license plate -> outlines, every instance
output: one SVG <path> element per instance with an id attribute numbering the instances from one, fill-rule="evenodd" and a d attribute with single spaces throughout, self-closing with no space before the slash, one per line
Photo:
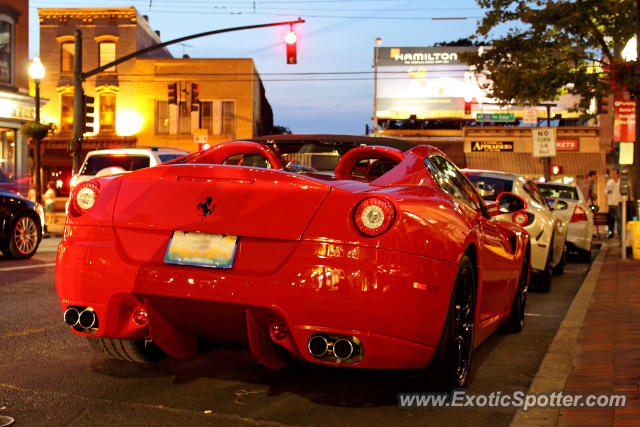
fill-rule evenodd
<path id="1" fill-rule="evenodd" d="M 195 232 L 174 231 L 165 256 L 165 263 L 208 267 L 215 268 L 231 268 L 234 260 L 236 250 L 237 236 L 201 233 Z"/>

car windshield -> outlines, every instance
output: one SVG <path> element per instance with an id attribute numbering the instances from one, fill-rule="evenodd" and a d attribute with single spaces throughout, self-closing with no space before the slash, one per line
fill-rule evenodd
<path id="1" fill-rule="evenodd" d="M 477 189 L 483 199 L 491 201 L 495 200 L 500 193 L 505 192 L 511 192 L 513 188 L 513 182 L 512 180 L 473 174 L 469 174 L 466 176 Z"/>
<path id="2" fill-rule="evenodd" d="M 538 183 L 538 187 L 545 197 L 550 198 L 558 198 L 574 200 L 579 200 L 578 192 L 576 188 L 558 185 Z"/>
<path id="3" fill-rule="evenodd" d="M 183 156 L 187 154 L 188 153 L 180 153 L 176 154 L 158 154 L 158 158 L 159 158 L 161 163 L 164 163 L 178 158 Z"/>
<path id="4" fill-rule="evenodd" d="M 81 172 L 82 175 L 96 175 L 101 170 L 110 167 L 119 167 L 126 171 L 132 171 L 151 166 L 149 156 L 140 155 L 120 154 L 107 154 L 105 155 L 95 155 L 88 157 Z"/>

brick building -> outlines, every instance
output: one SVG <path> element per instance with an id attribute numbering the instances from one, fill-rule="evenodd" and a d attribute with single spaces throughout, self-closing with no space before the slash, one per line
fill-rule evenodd
<path id="1" fill-rule="evenodd" d="M 23 179 L 30 173 L 29 148 L 27 141 L 23 139 L 20 129 L 23 123 L 34 120 L 35 99 L 29 95 L 28 58 L 28 14 L 29 2 L 24 0 L 4 0 L 0 6 L 0 180 L 5 182 Z"/>
<path id="2" fill-rule="evenodd" d="M 136 145 L 176 147 L 194 151 L 199 147 L 194 136 L 211 144 L 237 138 L 247 138 L 269 133 L 272 126 L 272 114 L 258 73 L 252 59 L 209 59 L 173 58 L 168 50 L 162 48 L 122 63 L 87 79 L 83 84 L 84 92 L 95 99 L 95 113 L 93 131 L 84 134 L 83 154 L 90 150 Z M 61 175 L 66 188 L 72 161 L 66 149 L 73 133 L 73 92 L 74 34 L 77 29 L 81 31 L 83 44 L 83 72 L 87 72 L 133 52 L 161 42 L 159 32 L 153 31 L 147 19 L 132 7 L 123 8 L 39 9 L 41 58 L 47 72 L 41 84 L 41 95 L 50 100 L 42 110 L 43 119 L 57 124 L 58 129 L 53 136 L 45 140 L 42 162 L 46 174 Z M 176 85 L 176 104 L 168 100 L 168 85 Z M 199 93 L 199 102 L 193 102 L 194 91 Z"/>

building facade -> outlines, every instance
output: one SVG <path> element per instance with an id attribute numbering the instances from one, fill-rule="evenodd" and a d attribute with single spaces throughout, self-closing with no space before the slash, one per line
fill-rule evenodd
<path id="1" fill-rule="evenodd" d="M 205 142 L 212 144 L 238 138 L 248 138 L 270 132 L 272 125 L 272 114 L 258 73 L 252 59 L 209 59 L 173 58 L 168 50 L 161 48 L 117 65 L 86 79 L 83 84 L 84 93 L 94 100 L 93 127 L 84 134 L 82 149 L 83 154 L 90 150 L 138 145 L 175 147 L 195 151 Z M 70 177 L 72 161 L 67 149 L 73 133 L 73 104 L 74 32 L 80 29 L 82 36 L 83 72 L 87 72 L 136 51 L 161 42 L 159 33 L 152 30 L 147 18 L 132 7 L 124 8 L 74 9 L 39 9 L 41 58 L 47 72 L 41 84 L 41 96 L 50 99 L 42 111 L 43 120 L 57 124 L 56 133 L 45 140 L 42 161 L 46 176 L 63 176 L 63 195 Z M 170 99 L 170 89 L 175 99 Z"/>
<path id="2" fill-rule="evenodd" d="M 25 122 L 33 120 L 35 115 L 35 100 L 29 94 L 28 59 L 28 16 L 29 2 L 25 0 L 4 0 L 0 6 L 0 183 L 9 184 L 17 181 L 23 182 L 28 186 L 29 176 L 33 173 L 28 142 L 22 136 L 20 129 Z M 17 189 L 13 185 L 8 188 Z"/>

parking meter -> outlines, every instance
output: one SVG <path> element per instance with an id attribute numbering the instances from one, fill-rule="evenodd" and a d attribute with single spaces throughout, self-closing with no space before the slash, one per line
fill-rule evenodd
<path id="1" fill-rule="evenodd" d="M 625 167 L 625 168 L 622 169 L 620 177 L 620 194 L 624 196 L 629 195 L 629 169 Z"/>

